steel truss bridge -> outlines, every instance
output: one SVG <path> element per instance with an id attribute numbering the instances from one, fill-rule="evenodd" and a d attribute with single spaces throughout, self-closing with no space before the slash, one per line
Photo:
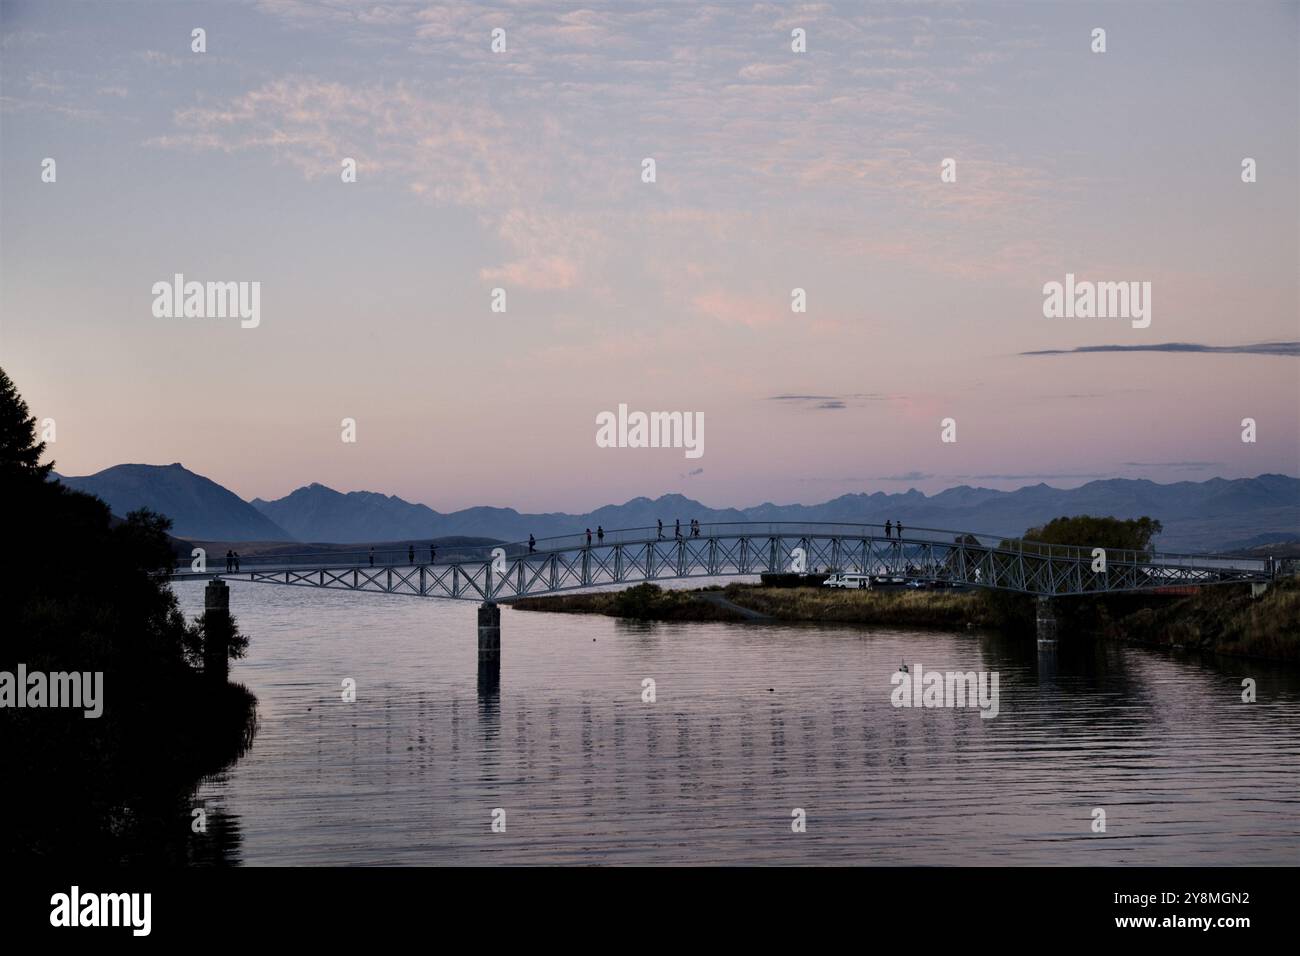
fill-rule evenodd
<path id="1" fill-rule="evenodd" d="M 221 579 L 491 603 L 572 590 L 667 580 L 792 572 L 853 572 L 929 583 L 1011 591 L 1045 598 L 1271 580 L 1274 570 L 1270 562 L 1226 556 L 1124 551 L 1046 544 L 934 529 L 907 529 L 901 538 L 876 525 L 792 523 L 720 523 L 699 526 L 698 534 L 683 526 L 679 538 L 673 527 L 625 529 L 588 537 L 586 533 L 537 541 L 477 549 L 483 556 L 443 563 L 420 563 L 411 550 L 429 556 L 428 544 L 375 554 L 360 547 L 353 553 L 307 554 L 241 559 L 240 571 L 185 570 L 172 573 L 172 580 Z"/>

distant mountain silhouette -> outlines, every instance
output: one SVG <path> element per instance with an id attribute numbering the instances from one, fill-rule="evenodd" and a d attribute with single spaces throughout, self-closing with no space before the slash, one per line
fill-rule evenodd
<path id="1" fill-rule="evenodd" d="M 115 516 L 124 517 L 131 511 L 146 506 L 173 519 L 172 534 L 180 538 L 219 539 L 233 541 L 256 540 L 288 540 L 291 536 L 274 522 L 234 493 L 207 478 L 189 471 L 177 463 L 169 465 L 122 464 L 84 477 L 60 476 L 60 480 L 69 487 L 95 495 L 107 503 Z"/>
<path id="2" fill-rule="evenodd" d="M 1089 514 L 1131 518 L 1147 515 L 1162 521 L 1165 529 L 1157 544 L 1164 549 L 1210 550 L 1259 535 L 1300 532 L 1300 479 L 1279 475 L 1262 475 L 1257 478 L 1164 484 L 1132 479 L 1098 480 L 1072 490 L 1056 489 L 1042 483 L 1007 492 L 961 485 L 929 497 L 914 489 L 898 494 L 848 494 L 818 505 L 779 505 L 767 503 L 744 509 L 714 509 L 677 494 L 652 499 L 641 497 L 583 514 L 523 514 L 509 508 L 475 507 L 444 514 L 393 496 L 362 492 L 343 494 L 316 483 L 275 501 L 253 501 L 264 514 L 303 540 L 345 542 L 461 535 L 518 541 L 532 534 L 542 538 L 600 525 L 608 529 L 653 526 L 659 518 L 671 529 L 673 522 L 782 521 L 879 523 L 902 520 L 906 527 L 930 527 L 993 534 L 1017 534 L 1059 516 Z"/>
<path id="3" fill-rule="evenodd" d="M 1146 480 L 1120 479 L 1094 481 L 1074 489 L 1056 489 L 1042 483 L 1008 492 L 960 485 L 929 497 L 919 491 L 847 494 L 817 505 L 777 505 L 770 502 L 747 508 L 714 509 L 678 494 L 638 498 L 583 514 L 527 514 L 509 508 L 473 507 L 449 513 L 375 492 L 342 493 L 315 482 L 277 500 L 246 502 L 215 483 L 178 465 L 121 465 L 84 478 L 62 478 L 66 484 L 101 496 L 118 516 L 143 505 L 172 517 L 176 536 L 205 540 L 355 543 L 418 540 L 455 536 L 520 541 L 532 534 L 540 539 L 603 525 L 607 530 L 652 526 L 662 518 L 669 536 L 675 519 L 707 522 L 778 521 L 877 523 L 901 520 L 907 528 L 938 528 L 988 534 L 1020 534 L 1055 517 L 1087 514 L 1131 518 L 1151 516 L 1165 525 L 1156 546 L 1168 550 L 1218 550 L 1249 541 L 1274 541 L 1300 534 L 1300 479 L 1279 475 L 1160 484 Z"/>
<path id="4" fill-rule="evenodd" d="M 1281 546 L 1300 546 L 1300 533 L 1292 532 L 1280 532 L 1276 533 L 1264 533 L 1245 540 L 1234 542 L 1228 542 L 1224 547 L 1231 552 L 1243 552 L 1259 550 L 1271 550 Z"/>
<path id="5" fill-rule="evenodd" d="M 413 504 L 396 497 L 370 492 L 341 493 L 318 483 L 313 483 L 272 502 L 256 497 L 250 504 L 300 541 L 349 543 L 404 540 L 445 534 L 436 528 L 443 516 L 422 504 Z"/>

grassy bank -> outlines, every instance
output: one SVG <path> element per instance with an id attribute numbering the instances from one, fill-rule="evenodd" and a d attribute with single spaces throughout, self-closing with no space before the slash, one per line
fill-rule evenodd
<path id="1" fill-rule="evenodd" d="M 981 626 L 989 623 L 977 594 L 944 590 L 855 590 L 819 587 L 787 588 L 766 588 L 745 584 L 731 584 L 725 590 L 726 596 L 735 603 L 779 620 L 948 629 L 963 629 L 968 625 Z"/>
<path id="2" fill-rule="evenodd" d="M 1107 637 L 1160 646 L 1178 646 L 1224 654 L 1300 663 L 1300 580 L 1293 578 L 1273 583 L 1263 595 L 1252 599 L 1248 586 L 1227 586 L 1204 589 L 1199 593 L 1159 607 L 1142 608 L 1117 618 L 1104 617 L 1099 630 Z"/>
<path id="3" fill-rule="evenodd" d="M 511 607 L 524 610 L 582 614 L 596 614 L 640 620 L 673 621 L 740 621 L 745 619 L 743 615 L 703 599 L 703 591 L 665 590 L 653 584 L 642 584 L 617 592 L 604 592 L 525 598 L 512 602 Z M 722 589 L 706 589 L 716 593 Z"/>
<path id="4" fill-rule="evenodd" d="M 990 623 L 977 594 L 942 591 L 878 591 L 819 588 L 765 588 L 757 585 L 737 584 L 702 590 L 664 590 L 653 584 L 644 584 L 622 591 L 526 598 L 511 605 L 522 610 L 596 614 L 646 620 L 675 621 L 741 621 L 745 616 L 727 607 L 725 601 L 780 621 L 866 624 L 883 626 L 963 629 L 969 624 L 980 626 Z M 713 603 L 709 597 L 721 597 L 724 603 Z"/>
<path id="5" fill-rule="evenodd" d="M 591 614 L 659 621 L 741 621 L 745 617 L 728 604 L 780 621 L 962 630 L 969 626 L 994 628 L 1034 639 L 1033 600 L 1025 596 L 987 592 L 846 590 L 814 587 L 772 589 L 745 583 L 699 590 L 664 590 L 650 583 L 621 591 L 528 598 L 512 605 L 525 610 Z M 1263 596 L 1252 598 L 1248 587 L 1228 586 L 1205 588 L 1196 595 L 1180 598 L 1158 595 L 1125 594 L 1104 598 L 1064 598 L 1057 607 L 1061 638 L 1093 636 L 1157 646 L 1189 648 L 1229 655 L 1300 663 L 1300 580 L 1290 579 L 1274 583 Z"/>

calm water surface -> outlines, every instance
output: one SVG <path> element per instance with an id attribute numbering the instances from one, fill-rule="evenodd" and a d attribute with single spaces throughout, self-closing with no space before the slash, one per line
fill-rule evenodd
<path id="1" fill-rule="evenodd" d="M 1249 662 L 1218 663 L 1134 648 L 1063 645 L 1053 658 L 997 636 L 833 626 L 632 623 L 603 618 L 503 610 L 500 687 L 480 694 L 477 677 L 476 604 L 232 583 L 231 606 L 252 646 L 231 672 L 259 697 L 260 730 L 248 756 L 198 791 L 230 862 L 289 865 L 642 863 L 737 864 L 1300 864 L 1300 672 Z M 891 676 L 903 661 L 932 670 L 995 671 L 1000 675 L 1000 715 L 982 720 L 977 709 L 915 709 L 890 706 Z M 202 585 L 181 583 L 176 589 L 188 614 L 202 610 Z M 1239 700 L 1244 676 L 1258 681 L 1258 703 Z M 792 809 L 807 813 L 807 833 L 791 832 Z M 490 831 L 494 807 L 506 810 L 506 833 Z M 1095 806 L 1106 809 L 1106 833 L 1090 830 Z M 644 678 L 656 681 L 657 703 L 642 703 Z M 343 679 L 356 680 L 356 702 L 342 702 Z"/>

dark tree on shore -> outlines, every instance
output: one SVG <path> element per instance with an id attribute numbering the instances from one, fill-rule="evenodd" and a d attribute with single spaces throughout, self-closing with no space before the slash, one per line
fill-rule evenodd
<path id="1" fill-rule="evenodd" d="M 1135 519 L 1120 519 L 1103 516 L 1080 515 L 1056 518 L 1041 526 L 1028 529 L 1023 538 L 1001 541 L 1003 549 L 1019 549 L 1027 553 L 1044 553 L 1050 545 L 1067 545 L 1091 549 L 1100 547 L 1110 552 L 1136 551 L 1140 562 L 1150 555 L 1152 539 L 1162 530 L 1161 522 L 1146 516 Z M 987 611 L 1000 629 L 1027 634 L 1034 634 L 1034 600 L 1028 596 L 1009 592 L 985 591 L 983 597 Z M 1121 607 L 1132 602 L 1132 596 L 1114 595 L 1103 597 L 1067 597 L 1054 599 L 1058 621 L 1063 628 L 1084 630 L 1094 627 L 1108 606 Z"/>
<path id="2" fill-rule="evenodd" d="M 29 673 L 102 673 L 102 717 L 87 719 L 81 709 L 0 707 L 0 749 L 6 762 L 6 785 L 0 788 L 0 814 L 7 831 L 0 856 L 116 861 L 140 855 L 180 862 L 191 851 L 188 798 L 198 777 L 234 759 L 251 740 L 254 701 L 242 686 L 205 681 L 194 663 L 201 659 L 202 625 L 186 621 L 163 572 L 174 561 L 167 518 L 142 510 L 118 520 L 103 501 L 48 479 L 53 462 L 40 464 L 46 447 L 37 440 L 36 421 L 7 374 L 0 369 L 0 512 L 5 530 L 0 571 L 0 670 L 15 675 L 21 663 Z"/>
<path id="3" fill-rule="evenodd" d="M 39 462 L 46 450 L 45 443 L 37 441 L 36 420 L 18 393 L 16 387 L 4 370 L 0 368 L 0 480 L 30 480 L 45 481 L 53 467 L 53 461 L 43 465 Z"/>
<path id="4" fill-rule="evenodd" d="M 1161 522 L 1148 517 L 1129 519 L 1082 515 L 1070 517 L 1059 517 L 1042 526 L 1029 529 L 1022 539 L 1026 551 L 1032 550 L 1033 543 L 1083 546 L 1089 548 L 1099 547 L 1107 550 L 1149 552 L 1152 539 L 1163 530 Z"/>

